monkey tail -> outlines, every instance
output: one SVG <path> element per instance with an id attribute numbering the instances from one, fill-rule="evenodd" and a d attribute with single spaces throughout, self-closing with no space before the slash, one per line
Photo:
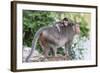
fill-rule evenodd
<path id="1" fill-rule="evenodd" d="M 25 61 L 28 62 L 29 60 L 29 59 L 36 48 L 36 45 L 40 35 L 42 31 L 48 28 L 48 27 L 52 27 L 50 26 L 47 27 L 47 26 L 44 27 L 40 28 L 36 33 L 33 40 L 32 41 L 32 48 L 29 55 L 27 57 Z"/>

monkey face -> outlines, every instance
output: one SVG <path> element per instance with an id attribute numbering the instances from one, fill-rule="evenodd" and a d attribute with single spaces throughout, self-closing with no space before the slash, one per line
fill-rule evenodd
<path id="1" fill-rule="evenodd" d="M 63 21 L 64 26 L 68 26 L 68 21 Z"/>
<path id="2" fill-rule="evenodd" d="M 74 30 L 75 34 L 79 34 L 80 32 L 80 28 L 79 24 L 75 24 L 73 27 L 73 32 Z"/>
<path id="3" fill-rule="evenodd" d="M 80 32 L 80 28 L 79 24 L 76 24 L 76 33 L 79 34 Z"/>

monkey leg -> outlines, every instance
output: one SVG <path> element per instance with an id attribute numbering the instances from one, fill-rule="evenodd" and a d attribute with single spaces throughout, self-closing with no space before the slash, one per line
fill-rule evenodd
<path id="1" fill-rule="evenodd" d="M 48 43 L 46 39 L 43 34 L 44 33 L 41 33 L 39 39 L 39 43 L 43 50 L 43 54 L 45 57 L 46 58 L 47 58 L 49 53 L 50 49 L 48 45 Z"/>
<path id="2" fill-rule="evenodd" d="M 69 59 L 68 48 L 64 48 L 64 50 L 65 60 L 68 60 Z"/>
<path id="3" fill-rule="evenodd" d="M 70 60 L 71 58 L 69 53 L 70 51 L 69 50 L 71 47 L 71 42 L 69 42 L 65 44 L 64 52 L 67 60 Z"/>
<path id="4" fill-rule="evenodd" d="M 54 56 L 57 57 L 58 56 L 57 53 L 57 48 L 53 48 Z"/>

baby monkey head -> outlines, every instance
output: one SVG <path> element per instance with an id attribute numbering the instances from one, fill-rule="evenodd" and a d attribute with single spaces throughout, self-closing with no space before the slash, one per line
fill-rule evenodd
<path id="1" fill-rule="evenodd" d="M 64 18 L 62 21 L 62 22 L 64 26 L 68 26 L 68 18 Z"/>

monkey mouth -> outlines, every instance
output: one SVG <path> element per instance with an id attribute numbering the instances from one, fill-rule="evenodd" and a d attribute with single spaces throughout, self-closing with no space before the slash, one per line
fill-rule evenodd
<path id="1" fill-rule="evenodd" d="M 75 34 L 80 34 L 80 30 L 79 30 L 75 32 L 77 33 Z"/>
<path id="2" fill-rule="evenodd" d="M 68 24 L 63 24 L 66 26 L 68 26 Z"/>

